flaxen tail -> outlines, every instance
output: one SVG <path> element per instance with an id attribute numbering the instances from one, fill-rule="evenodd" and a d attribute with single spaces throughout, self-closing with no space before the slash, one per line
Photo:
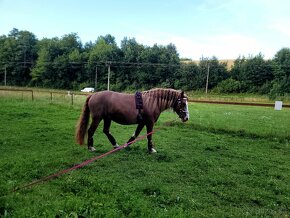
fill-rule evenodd
<path id="1" fill-rule="evenodd" d="M 90 112 L 88 104 L 89 100 L 91 96 L 92 95 L 88 96 L 85 103 L 83 107 L 82 113 L 79 119 L 78 123 L 76 127 L 75 138 L 76 136 L 76 142 L 81 145 L 83 145 L 87 130 L 89 122 L 90 114 Z"/>

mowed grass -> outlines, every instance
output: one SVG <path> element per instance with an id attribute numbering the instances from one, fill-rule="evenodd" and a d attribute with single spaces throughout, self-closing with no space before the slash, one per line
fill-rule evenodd
<path id="1" fill-rule="evenodd" d="M 82 168 L 53 179 L 31 187 L 13 190 L 24 185 L 73 166 L 86 160 L 107 152 L 112 148 L 102 131 L 102 122 L 94 138 L 97 152 L 93 153 L 87 151 L 86 147 L 81 147 L 74 142 L 74 129 L 81 110 L 80 104 L 72 106 L 36 101 L 9 99 L 2 97 L 0 101 L 0 217 L 7 217 L 290 217 L 290 108 L 275 112 L 273 108 L 199 104 L 190 104 L 190 120 L 186 123 L 176 122 L 161 129 L 153 137 L 158 153 L 151 155 L 147 153 L 147 140 L 139 141 L 131 146 L 92 163 Z M 120 145 L 125 143 L 134 131 L 136 126 L 123 126 L 113 123 L 111 130 Z M 156 126 L 156 128 L 177 117 L 173 112 L 167 111 L 162 114 Z"/>

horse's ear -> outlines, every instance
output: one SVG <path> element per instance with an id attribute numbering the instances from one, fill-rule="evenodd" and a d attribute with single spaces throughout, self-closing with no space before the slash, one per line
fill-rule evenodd
<path id="1" fill-rule="evenodd" d="M 181 98 L 184 98 L 184 91 L 181 91 Z"/>

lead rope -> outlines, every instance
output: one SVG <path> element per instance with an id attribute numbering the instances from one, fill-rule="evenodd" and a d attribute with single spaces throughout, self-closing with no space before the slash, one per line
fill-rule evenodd
<path id="1" fill-rule="evenodd" d="M 53 179 L 69 172 L 83 167 L 91 163 L 104 157 L 122 149 L 140 140 L 142 140 L 148 136 L 153 134 L 167 126 L 168 126 L 175 122 L 178 118 L 175 119 L 167 122 L 166 122 L 160 127 L 148 133 L 138 137 L 134 140 L 130 142 L 125 143 L 125 144 L 120 146 L 101 155 L 96 157 L 94 157 L 72 167 L 47 176 L 40 179 L 27 184 L 23 185 L 19 187 L 15 187 L 12 191 L 14 192 L 25 188 L 31 187 L 40 183 Z"/>

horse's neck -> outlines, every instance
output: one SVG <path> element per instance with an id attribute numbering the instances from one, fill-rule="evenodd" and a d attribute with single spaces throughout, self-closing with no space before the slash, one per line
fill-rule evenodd
<path id="1" fill-rule="evenodd" d="M 153 93 L 149 93 L 145 94 L 144 98 L 145 100 L 145 104 L 146 104 L 154 110 L 158 110 L 161 112 L 165 110 L 173 107 L 175 101 L 176 101 L 178 97 L 178 93 L 175 92 L 171 90 L 163 90 L 163 92 L 159 90 Z"/>

